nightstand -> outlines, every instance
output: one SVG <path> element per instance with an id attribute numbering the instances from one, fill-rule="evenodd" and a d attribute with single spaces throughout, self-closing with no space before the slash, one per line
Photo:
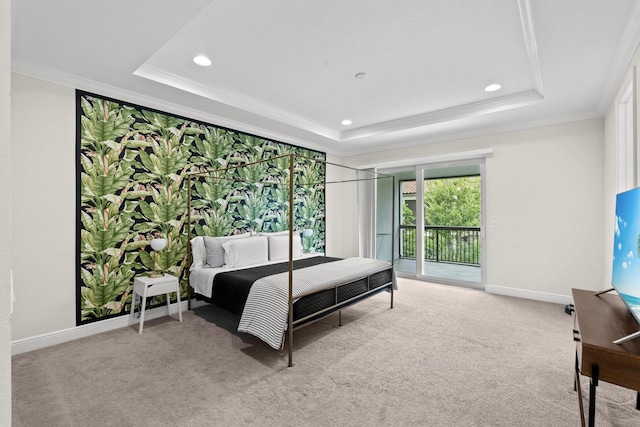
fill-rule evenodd
<path id="1" fill-rule="evenodd" d="M 140 335 L 143 330 L 146 303 L 147 297 L 163 294 L 167 295 L 167 303 L 168 315 L 170 315 L 170 294 L 175 291 L 177 295 L 177 304 L 179 317 L 179 321 L 182 322 L 182 318 L 180 294 L 179 283 L 178 278 L 171 275 L 166 274 L 161 277 L 153 278 L 145 276 L 137 277 L 134 280 L 130 317 L 130 324 L 133 324 L 135 308 L 138 295 L 142 297 L 142 306 L 139 311 L 140 315 L 139 328 Z"/>

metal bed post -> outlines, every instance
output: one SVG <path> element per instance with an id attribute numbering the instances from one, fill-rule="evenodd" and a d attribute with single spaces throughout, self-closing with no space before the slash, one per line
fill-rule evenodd
<path id="1" fill-rule="evenodd" d="M 289 158 L 290 165 L 289 166 L 289 264 L 288 285 L 289 289 L 288 308 L 288 368 L 293 365 L 292 357 L 293 347 L 293 264 L 293 232 L 294 200 L 294 155 L 290 153 Z"/>
<path id="2" fill-rule="evenodd" d="M 391 217 L 391 261 L 392 271 L 394 271 L 395 245 L 395 203 L 396 199 L 395 192 L 396 189 L 395 184 L 395 176 L 392 175 L 392 197 L 391 210 L 392 208 Z M 391 294 L 390 299 L 390 308 L 393 309 L 394 301 L 394 293 L 393 276 L 392 278 L 392 282 L 390 294 Z"/>
<path id="3" fill-rule="evenodd" d="M 187 242 L 187 264 L 184 269 L 182 273 L 186 276 L 187 286 L 187 310 L 191 311 L 191 294 L 189 282 L 189 273 L 192 262 L 193 257 L 191 249 L 191 200 L 192 196 L 191 187 L 191 180 L 192 178 L 191 174 L 187 174 L 188 189 L 187 220 L 187 233 L 188 237 Z"/>

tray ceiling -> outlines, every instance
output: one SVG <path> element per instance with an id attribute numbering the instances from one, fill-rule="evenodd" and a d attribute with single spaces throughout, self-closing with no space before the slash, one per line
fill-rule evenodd
<path id="1" fill-rule="evenodd" d="M 495 0 L 479 2 L 474 0 L 340 1 L 221 1 L 194 0 L 181 2 L 151 0 L 61 1 L 13 0 L 12 67 L 15 71 L 176 113 L 272 138 L 342 155 L 374 151 L 571 120 L 603 116 L 638 43 L 638 3 L 632 0 Z M 191 58 L 205 54 L 213 63 L 207 67 L 197 66 Z M 501 90 L 485 93 L 485 86 L 499 82 Z"/>

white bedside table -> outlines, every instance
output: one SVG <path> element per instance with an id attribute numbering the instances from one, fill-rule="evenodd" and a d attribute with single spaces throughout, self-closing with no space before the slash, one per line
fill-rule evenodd
<path id="1" fill-rule="evenodd" d="M 140 310 L 139 333 L 141 334 L 143 330 L 146 303 L 147 297 L 163 294 L 167 295 L 167 303 L 168 315 L 170 315 L 170 294 L 176 291 L 178 307 L 179 321 L 182 322 L 182 316 L 179 283 L 177 278 L 171 275 L 165 274 L 163 277 L 151 278 L 146 276 L 136 277 L 134 280 L 130 317 L 130 324 L 133 324 L 135 308 L 138 295 L 142 297 L 142 306 Z"/>

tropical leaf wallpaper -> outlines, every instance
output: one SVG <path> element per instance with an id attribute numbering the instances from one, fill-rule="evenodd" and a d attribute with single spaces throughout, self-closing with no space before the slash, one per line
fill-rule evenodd
<path id="1" fill-rule="evenodd" d="M 188 230 L 194 235 L 221 236 L 249 231 L 279 231 L 288 229 L 288 184 L 289 158 L 279 156 L 295 154 L 294 222 L 296 230 L 311 226 L 314 235 L 303 238 L 303 249 L 323 251 L 325 239 L 325 154 L 153 110 L 77 90 L 77 105 L 78 175 L 78 238 L 77 323 L 82 324 L 129 313 L 133 278 L 153 270 L 154 261 L 148 240 L 157 235 L 167 238 L 167 247 L 156 254 L 157 269 L 180 278 L 187 265 Z M 188 179 L 189 174 L 226 168 L 228 173 L 217 173 L 214 178 Z M 188 224 L 189 189 L 187 182 L 191 182 L 191 224 Z M 151 306 L 164 303 L 163 295 L 151 302 Z M 181 283 L 182 289 L 186 294 L 186 283 Z M 251 164 L 266 159 L 274 159 L 266 162 Z"/>

